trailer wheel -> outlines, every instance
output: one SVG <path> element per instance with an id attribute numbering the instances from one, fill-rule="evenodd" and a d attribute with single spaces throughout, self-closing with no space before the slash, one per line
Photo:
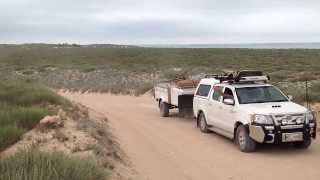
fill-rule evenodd
<path id="1" fill-rule="evenodd" d="M 236 142 L 242 152 L 251 152 L 255 151 L 256 147 L 256 142 L 252 139 L 250 138 L 248 130 L 242 125 L 239 125 L 236 131 Z"/>
<path id="2" fill-rule="evenodd" d="M 161 101 L 160 104 L 160 116 L 163 117 L 168 117 L 169 115 L 169 104 Z"/>

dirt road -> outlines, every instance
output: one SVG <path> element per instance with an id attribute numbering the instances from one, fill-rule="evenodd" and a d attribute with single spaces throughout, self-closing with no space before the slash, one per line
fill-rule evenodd
<path id="1" fill-rule="evenodd" d="M 135 169 L 140 173 L 141 179 L 162 180 L 190 180 L 194 179 L 201 180 L 257 180 L 284 179 L 297 180 L 316 180 L 320 178 L 320 140 L 314 142 L 310 149 L 306 150 L 299 150 L 286 146 L 281 147 L 267 146 L 260 147 L 257 152 L 249 154 L 243 153 L 239 151 L 232 141 L 213 133 L 207 134 L 203 134 L 196 128 L 195 123 L 192 119 L 179 118 L 176 116 L 168 118 L 160 118 L 156 104 L 151 97 L 147 96 L 138 97 L 124 96 L 117 96 L 105 94 L 78 94 L 64 93 L 63 95 L 106 115 L 110 121 L 110 124 L 122 147 L 126 152 L 133 163 Z"/>

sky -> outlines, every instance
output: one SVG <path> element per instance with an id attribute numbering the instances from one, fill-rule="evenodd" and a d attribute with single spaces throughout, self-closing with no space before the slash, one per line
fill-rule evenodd
<path id="1" fill-rule="evenodd" d="M 0 43 L 59 43 L 63 42 L 84 44 L 97 43 L 130 44 L 208 44 L 243 43 L 266 43 L 289 42 L 320 42 L 320 0 L 0 0 Z"/>

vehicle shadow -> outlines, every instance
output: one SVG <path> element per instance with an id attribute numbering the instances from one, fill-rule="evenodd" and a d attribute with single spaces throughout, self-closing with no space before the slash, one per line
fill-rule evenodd
<path id="1" fill-rule="evenodd" d="M 275 156 L 280 155 L 278 156 L 306 155 L 320 155 L 320 147 L 319 142 L 313 142 L 311 146 L 307 149 L 298 149 L 294 147 L 292 143 L 280 144 L 257 144 L 257 148 L 255 152 L 252 152 L 255 154 Z M 230 148 L 233 148 L 241 153 L 234 141 L 226 137 L 215 132 L 210 131 L 208 134 L 217 141 L 227 146 L 230 146 Z M 181 113 L 177 112 L 179 111 L 173 111 L 171 112 L 170 113 L 170 117 L 173 118 L 182 122 L 189 122 L 194 121 L 195 126 L 196 124 L 195 120 L 192 113 L 193 112 Z"/>
<path id="2" fill-rule="evenodd" d="M 256 150 L 251 153 L 255 154 L 271 156 L 290 156 L 295 155 L 293 156 L 306 155 L 318 156 L 320 155 L 319 146 L 318 144 L 314 143 L 307 149 L 298 149 L 293 146 L 293 143 L 287 143 L 285 144 L 257 144 Z M 232 145 L 236 149 L 240 151 L 234 141 L 224 137 L 225 136 L 220 135 L 216 133 L 212 132 L 215 136 L 219 136 L 220 138 L 225 140 L 225 144 Z"/>
<path id="3" fill-rule="evenodd" d="M 309 148 L 307 149 L 298 149 L 293 146 L 293 143 L 279 144 L 257 144 L 257 147 L 255 152 L 251 152 L 254 154 L 276 156 L 290 156 L 294 155 L 297 156 L 301 155 L 306 156 L 304 155 L 316 156 L 320 155 L 320 147 L 318 142 L 313 142 Z M 234 141 L 224 136 L 212 131 L 211 130 L 208 134 L 212 136 L 216 141 L 219 141 L 219 143 L 223 143 L 225 146 L 229 146 L 230 148 L 234 148 L 234 150 L 239 152 L 240 153 L 244 153 L 240 151 L 238 147 Z"/>
<path id="4" fill-rule="evenodd" d="M 174 118 L 178 118 L 180 120 L 187 121 L 194 120 L 193 112 L 190 111 L 184 112 L 172 111 L 174 112 L 170 112 L 170 117 Z"/>
<path id="5" fill-rule="evenodd" d="M 294 147 L 292 143 L 289 143 L 285 144 L 258 144 L 256 153 L 264 154 L 281 155 L 295 155 L 304 154 L 302 155 L 311 154 L 319 154 L 319 151 L 317 151 L 316 147 L 312 146 L 316 144 L 312 144 L 308 149 L 298 149 Z"/>

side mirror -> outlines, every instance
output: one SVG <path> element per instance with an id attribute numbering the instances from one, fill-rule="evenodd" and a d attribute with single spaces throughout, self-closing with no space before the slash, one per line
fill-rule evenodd
<path id="1" fill-rule="evenodd" d="M 227 99 L 229 98 L 223 100 L 223 102 L 224 104 L 229 105 L 234 105 L 235 104 L 234 99 Z"/>
<path id="2" fill-rule="evenodd" d="M 291 101 L 295 98 L 291 95 L 288 95 L 288 99 Z"/>

